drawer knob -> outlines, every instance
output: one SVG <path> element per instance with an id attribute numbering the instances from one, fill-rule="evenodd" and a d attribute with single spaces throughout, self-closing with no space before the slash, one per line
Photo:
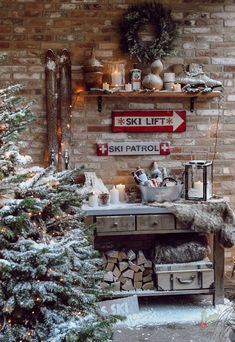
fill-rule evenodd
<path id="1" fill-rule="evenodd" d="M 158 224 L 157 220 L 156 222 L 155 220 L 153 223 L 154 226 L 157 226 Z"/>
<path id="2" fill-rule="evenodd" d="M 116 222 L 114 222 L 113 226 L 116 227 L 118 226 L 118 223 Z"/>

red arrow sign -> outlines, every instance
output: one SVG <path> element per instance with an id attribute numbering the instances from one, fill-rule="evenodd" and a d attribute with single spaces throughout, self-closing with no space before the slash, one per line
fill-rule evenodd
<path id="1" fill-rule="evenodd" d="M 112 111 L 112 131 L 115 132 L 181 132 L 185 131 L 186 127 L 186 111 L 144 111 L 138 110 L 140 111 Z"/>

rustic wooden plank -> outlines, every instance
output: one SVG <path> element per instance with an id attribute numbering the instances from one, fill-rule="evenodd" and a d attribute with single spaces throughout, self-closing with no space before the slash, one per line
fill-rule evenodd
<path id="1" fill-rule="evenodd" d="M 137 231 L 119 232 L 115 231 L 109 232 L 111 231 L 103 232 L 97 232 L 97 236 L 121 236 L 132 235 L 130 236 L 136 235 L 140 235 L 147 234 L 151 235 L 156 234 L 162 234 L 173 233 L 173 230 L 156 230 L 158 231 L 150 230 L 144 230 L 142 231 Z M 192 233 L 192 231 L 188 230 L 177 230 L 177 233 Z"/>
<path id="2" fill-rule="evenodd" d="M 215 290 L 213 300 L 214 305 L 221 304 L 225 303 L 224 302 L 224 248 L 220 245 L 219 240 L 219 234 L 214 234 L 214 245 L 213 249 L 214 253 L 214 258 L 215 286 Z"/>
<path id="3" fill-rule="evenodd" d="M 126 292 L 125 291 L 121 291 L 116 293 L 111 293 L 113 294 L 109 296 L 104 294 L 103 298 L 108 298 L 112 297 L 113 298 L 122 297 L 126 297 L 136 295 L 139 297 L 148 297 L 165 296 L 174 295 L 172 296 L 179 295 L 184 295 L 203 294 L 207 295 L 209 294 L 213 295 L 214 293 L 214 289 L 203 289 L 199 290 L 187 290 L 167 291 L 158 291 L 158 290 L 136 291 L 135 290 Z"/>
<path id="4" fill-rule="evenodd" d="M 75 93 L 77 94 L 76 95 L 87 97 L 98 97 L 96 96 L 108 97 L 112 98 L 113 97 L 121 98 L 126 97 L 131 97 L 140 98 L 145 97 L 150 98 L 148 97 L 161 98 L 211 98 L 218 97 L 222 94 L 221 93 L 220 91 L 215 91 L 208 93 L 204 94 L 198 93 L 200 94 L 191 94 L 183 92 L 160 91 L 154 92 L 120 92 L 110 93 L 90 91 L 79 91 Z"/>

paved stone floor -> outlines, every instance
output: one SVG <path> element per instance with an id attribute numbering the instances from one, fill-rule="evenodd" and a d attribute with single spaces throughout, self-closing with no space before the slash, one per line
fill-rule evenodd
<path id="1" fill-rule="evenodd" d="M 164 325 L 149 325 L 133 327 L 123 326 L 119 326 L 114 329 L 113 342 L 230 342 L 229 336 L 230 328 L 228 325 L 223 322 L 213 322 L 209 323 L 207 327 L 203 328 L 197 323 L 188 323 L 180 324 L 176 323 Z M 150 308 L 152 304 L 150 299 L 149 304 Z M 235 292 L 235 287 L 233 287 L 233 292 Z M 172 299 L 173 302 L 177 299 Z"/>
<path id="2" fill-rule="evenodd" d="M 176 325 L 171 325 L 155 326 L 136 328 L 133 329 L 127 328 L 118 329 L 114 331 L 113 342 L 229 342 L 228 334 L 228 330 L 226 331 L 218 326 L 212 325 L 205 329 L 201 329 L 198 325 L 192 325 L 186 324 L 184 325 L 178 324 Z"/>

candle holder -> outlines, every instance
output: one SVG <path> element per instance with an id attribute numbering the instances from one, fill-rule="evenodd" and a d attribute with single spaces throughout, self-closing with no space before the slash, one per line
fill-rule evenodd
<path id="1" fill-rule="evenodd" d="M 212 188 L 213 180 L 213 165 L 211 161 L 197 160 L 193 160 L 185 164 L 185 200 L 201 200 L 206 201 L 213 196 Z"/>
<path id="2" fill-rule="evenodd" d="M 124 87 L 125 83 L 125 65 L 122 63 L 114 63 L 110 65 L 110 83 L 112 87 Z"/>

